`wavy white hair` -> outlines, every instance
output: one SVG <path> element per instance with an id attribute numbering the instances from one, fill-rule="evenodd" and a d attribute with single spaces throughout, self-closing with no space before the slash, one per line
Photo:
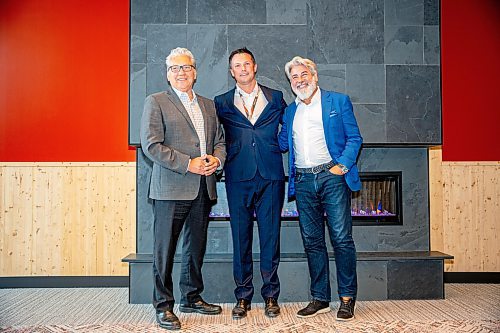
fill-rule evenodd
<path id="1" fill-rule="evenodd" d="M 191 60 L 194 67 L 196 68 L 196 61 L 192 53 L 186 48 L 177 47 L 177 48 L 171 50 L 169 55 L 166 58 L 166 64 L 167 68 L 170 67 L 171 63 L 170 64 L 171 59 L 175 57 L 184 55 L 188 56 Z"/>
<path id="2" fill-rule="evenodd" d="M 290 74 L 292 67 L 302 65 L 307 67 L 310 71 L 313 76 L 317 74 L 317 67 L 315 63 L 311 60 L 306 58 L 303 58 L 299 56 L 295 56 L 293 59 L 286 63 L 285 68 L 285 72 L 289 80 L 290 78 Z"/>

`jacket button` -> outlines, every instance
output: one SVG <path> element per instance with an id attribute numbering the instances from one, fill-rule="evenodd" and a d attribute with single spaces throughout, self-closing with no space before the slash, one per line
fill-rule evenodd
<path id="1" fill-rule="evenodd" d="M 252 146 L 255 146 L 256 145 L 254 141 L 252 144 Z"/>

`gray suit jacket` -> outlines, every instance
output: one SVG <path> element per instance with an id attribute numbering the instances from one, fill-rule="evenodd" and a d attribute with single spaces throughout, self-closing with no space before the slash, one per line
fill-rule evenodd
<path id="1" fill-rule="evenodd" d="M 140 133 L 142 150 L 153 163 L 153 169 L 150 184 L 149 198 L 159 200 L 194 200 L 198 194 L 201 176 L 187 171 L 189 159 L 200 156 L 200 142 L 192 122 L 182 103 L 174 91 L 170 89 L 150 95 L 146 98 L 141 123 Z M 198 103 L 203 114 L 207 147 L 206 148 L 207 153 L 219 159 L 223 166 L 226 156 L 225 143 L 222 128 L 217 117 L 213 101 L 197 95 Z M 207 176 L 207 187 L 210 199 L 216 199 L 216 185 L 215 175 Z"/>

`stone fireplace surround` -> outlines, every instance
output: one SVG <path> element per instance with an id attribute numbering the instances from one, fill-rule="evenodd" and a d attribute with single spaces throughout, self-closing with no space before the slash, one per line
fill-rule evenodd
<path id="1" fill-rule="evenodd" d="M 358 278 L 359 290 L 358 299 L 365 300 L 404 299 L 431 299 L 444 297 L 443 273 L 443 260 L 452 257 L 445 254 L 429 251 L 429 212 L 428 157 L 427 148 L 364 148 L 359 157 L 358 165 L 361 172 L 387 172 L 400 171 L 402 175 L 402 187 L 403 225 L 354 225 L 353 232 L 358 254 Z M 150 303 L 152 293 L 152 206 L 147 196 L 151 165 L 138 148 L 137 253 L 131 254 L 122 260 L 130 264 L 130 303 Z M 225 221 L 211 221 L 208 232 L 207 254 L 205 259 L 204 272 L 205 288 L 204 297 L 214 302 L 234 302 L 232 272 L 232 241 L 229 223 Z M 309 281 L 307 263 L 304 253 L 297 221 L 283 221 L 281 232 L 281 252 L 280 277 L 282 288 L 280 299 L 284 301 L 307 301 L 309 297 Z M 254 270 L 254 283 L 257 291 L 260 287 L 258 234 L 255 225 L 253 249 L 255 265 Z M 327 241 L 330 257 L 332 289 L 336 282 L 332 245 Z M 178 273 L 180 257 L 174 265 L 174 285 L 178 284 Z"/>

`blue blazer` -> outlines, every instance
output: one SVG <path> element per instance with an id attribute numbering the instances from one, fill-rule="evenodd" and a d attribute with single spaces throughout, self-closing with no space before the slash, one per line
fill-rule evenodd
<path id="1" fill-rule="evenodd" d="M 361 189 L 361 184 L 356 163 L 357 156 L 360 150 L 362 142 L 362 138 L 353 112 L 351 101 L 347 95 L 321 89 L 322 118 L 326 142 L 329 153 L 335 163 L 339 163 L 345 165 L 350 171 L 344 175 L 347 184 L 352 191 L 357 191 Z M 292 139 L 292 133 L 294 119 L 297 107 L 295 101 L 286 108 L 283 121 L 283 125 L 279 134 L 279 141 L 280 149 L 284 152 L 289 151 L 289 177 L 288 198 L 295 196 L 294 178 L 296 173 L 295 168 L 295 158 Z"/>
<path id="2" fill-rule="evenodd" d="M 217 96 L 214 100 L 218 117 L 224 128 L 227 155 L 224 167 L 226 182 L 234 182 L 250 180 L 255 176 L 257 170 L 264 179 L 273 180 L 284 180 L 284 175 L 282 155 L 278 143 L 278 136 L 279 126 L 282 121 L 286 104 L 282 92 L 259 85 L 268 102 L 265 108 L 254 125 L 234 105 L 235 88 L 222 95 Z"/>

